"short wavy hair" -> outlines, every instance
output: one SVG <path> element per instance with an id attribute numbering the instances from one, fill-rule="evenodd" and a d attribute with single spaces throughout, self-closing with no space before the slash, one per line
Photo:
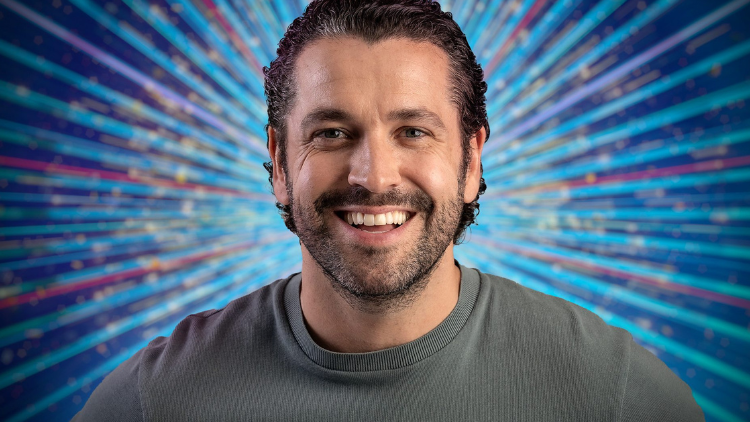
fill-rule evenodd
<path id="1" fill-rule="evenodd" d="M 346 0 L 315 0 L 308 5 L 303 15 L 293 21 L 280 41 L 277 51 L 277 57 L 264 69 L 268 116 L 267 130 L 269 126 L 276 130 L 282 170 L 287 173 L 286 150 L 286 117 L 292 106 L 295 92 L 294 69 L 296 60 L 306 46 L 313 41 L 326 38 L 355 37 L 371 43 L 394 38 L 403 38 L 421 42 L 429 42 L 442 49 L 448 55 L 452 88 L 451 98 L 459 110 L 463 150 L 462 173 L 463 177 L 471 157 L 470 139 L 484 126 L 488 138 L 490 131 L 487 117 L 485 96 L 487 85 L 483 78 L 483 71 L 469 45 L 465 35 L 452 17 L 451 13 L 442 11 L 439 3 L 428 0 L 382 0 L 368 1 Z M 485 179 L 481 177 L 479 192 L 473 202 L 464 205 L 458 227 L 454 235 L 454 243 L 459 244 L 463 238 L 466 228 L 474 223 L 479 211 L 478 199 L 486 190 Z M 293 233 L 297 233 L 291 214 L 291 207 L 276 202 L 286 225 Z M 270 161 L 263 165 L 269 173 L 269 181 L 273 183 L 273 166 Z"/>

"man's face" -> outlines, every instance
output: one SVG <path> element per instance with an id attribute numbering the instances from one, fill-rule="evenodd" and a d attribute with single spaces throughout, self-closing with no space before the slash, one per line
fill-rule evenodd
<path id="1" fill-rule="evenodd" d="M 406 299 L 423 287 L 427 276 L 452 242 L 464 203 L 473 200 L 478 190 L 478 168 L 467 178 L 462 170 L 462 146 L 458 112 L 450 97 L 449 63 L 446 54 L 435 45 L 402 39 L 386 40 L 370 45 L 354 37 L 317 41 L 307 46 L 298 58 L 295 69 L 296 92 L 293 106 L 287 118 L 286 154 L 287 172 L 280 171 L 278 155 L 274 157 L 274 191 L 280 203 L 292 205 L 292 215 L 303 247 L 333 282 L 334 287 L 346 297 L 369 302 L 387 303 Z"/>

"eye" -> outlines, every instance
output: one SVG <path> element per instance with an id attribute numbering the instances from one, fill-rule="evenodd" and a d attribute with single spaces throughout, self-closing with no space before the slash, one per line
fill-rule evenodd
<path id="1" fill-rule="evenodd" d="M 407 138 L 418 138 L 424 136 L 425 134 L 424 132 L 418 129 L 414 128 L 409 128 L 405 129 L 404 134 Z"/>
<path id="2" fill-rule="evenodd" d="M 338 129 L 324 129 L 316 134 L 316 137 L 319 137 L 329 139 L 333 139 L 342 138 L 346 136 L 344 132 Z"/>

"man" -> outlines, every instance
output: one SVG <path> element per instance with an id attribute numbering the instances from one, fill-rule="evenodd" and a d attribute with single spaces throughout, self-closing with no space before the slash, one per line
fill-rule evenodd
<path id="1" fill-rule="evenodd" d="M 93 393 L 77 420 L 469 420 L 538 421 L 695 421 L 704 419 L 687 386 L 660 361 L 635 343 L 627 332 L 609 326 L 592 313 L 567 302 L 524 288 L 510 281 L 458 265 L 452 250 L 474 218 L 484 186 L 480 157 L 489 133 L 481 69 L 456 23 L 435 3 L 420 0 L 371 2 L 322 0 L 314 2 L 289 28 L 266 75 L 269 121 L 267 129 L 272 186 L 287 227 L 299 236 L 303 260 L 302 271 L 232 302 L 226 308 L 192 315 L 181 322 L 169 338 L 157 338 L 110 374 Z"/>

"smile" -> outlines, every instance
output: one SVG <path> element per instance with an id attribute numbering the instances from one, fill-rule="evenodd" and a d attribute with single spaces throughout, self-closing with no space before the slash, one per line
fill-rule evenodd
<path id="1" fill-rule="evenodd" d="M 360 230 L 372 233 L 384 233 L 398 228 L 411 218 L 411 214 L 406 211 L 394 211 L 374 214 L 350 211 L 343 211 L 335 213 L 344 221 L 351 226 Z"/>

